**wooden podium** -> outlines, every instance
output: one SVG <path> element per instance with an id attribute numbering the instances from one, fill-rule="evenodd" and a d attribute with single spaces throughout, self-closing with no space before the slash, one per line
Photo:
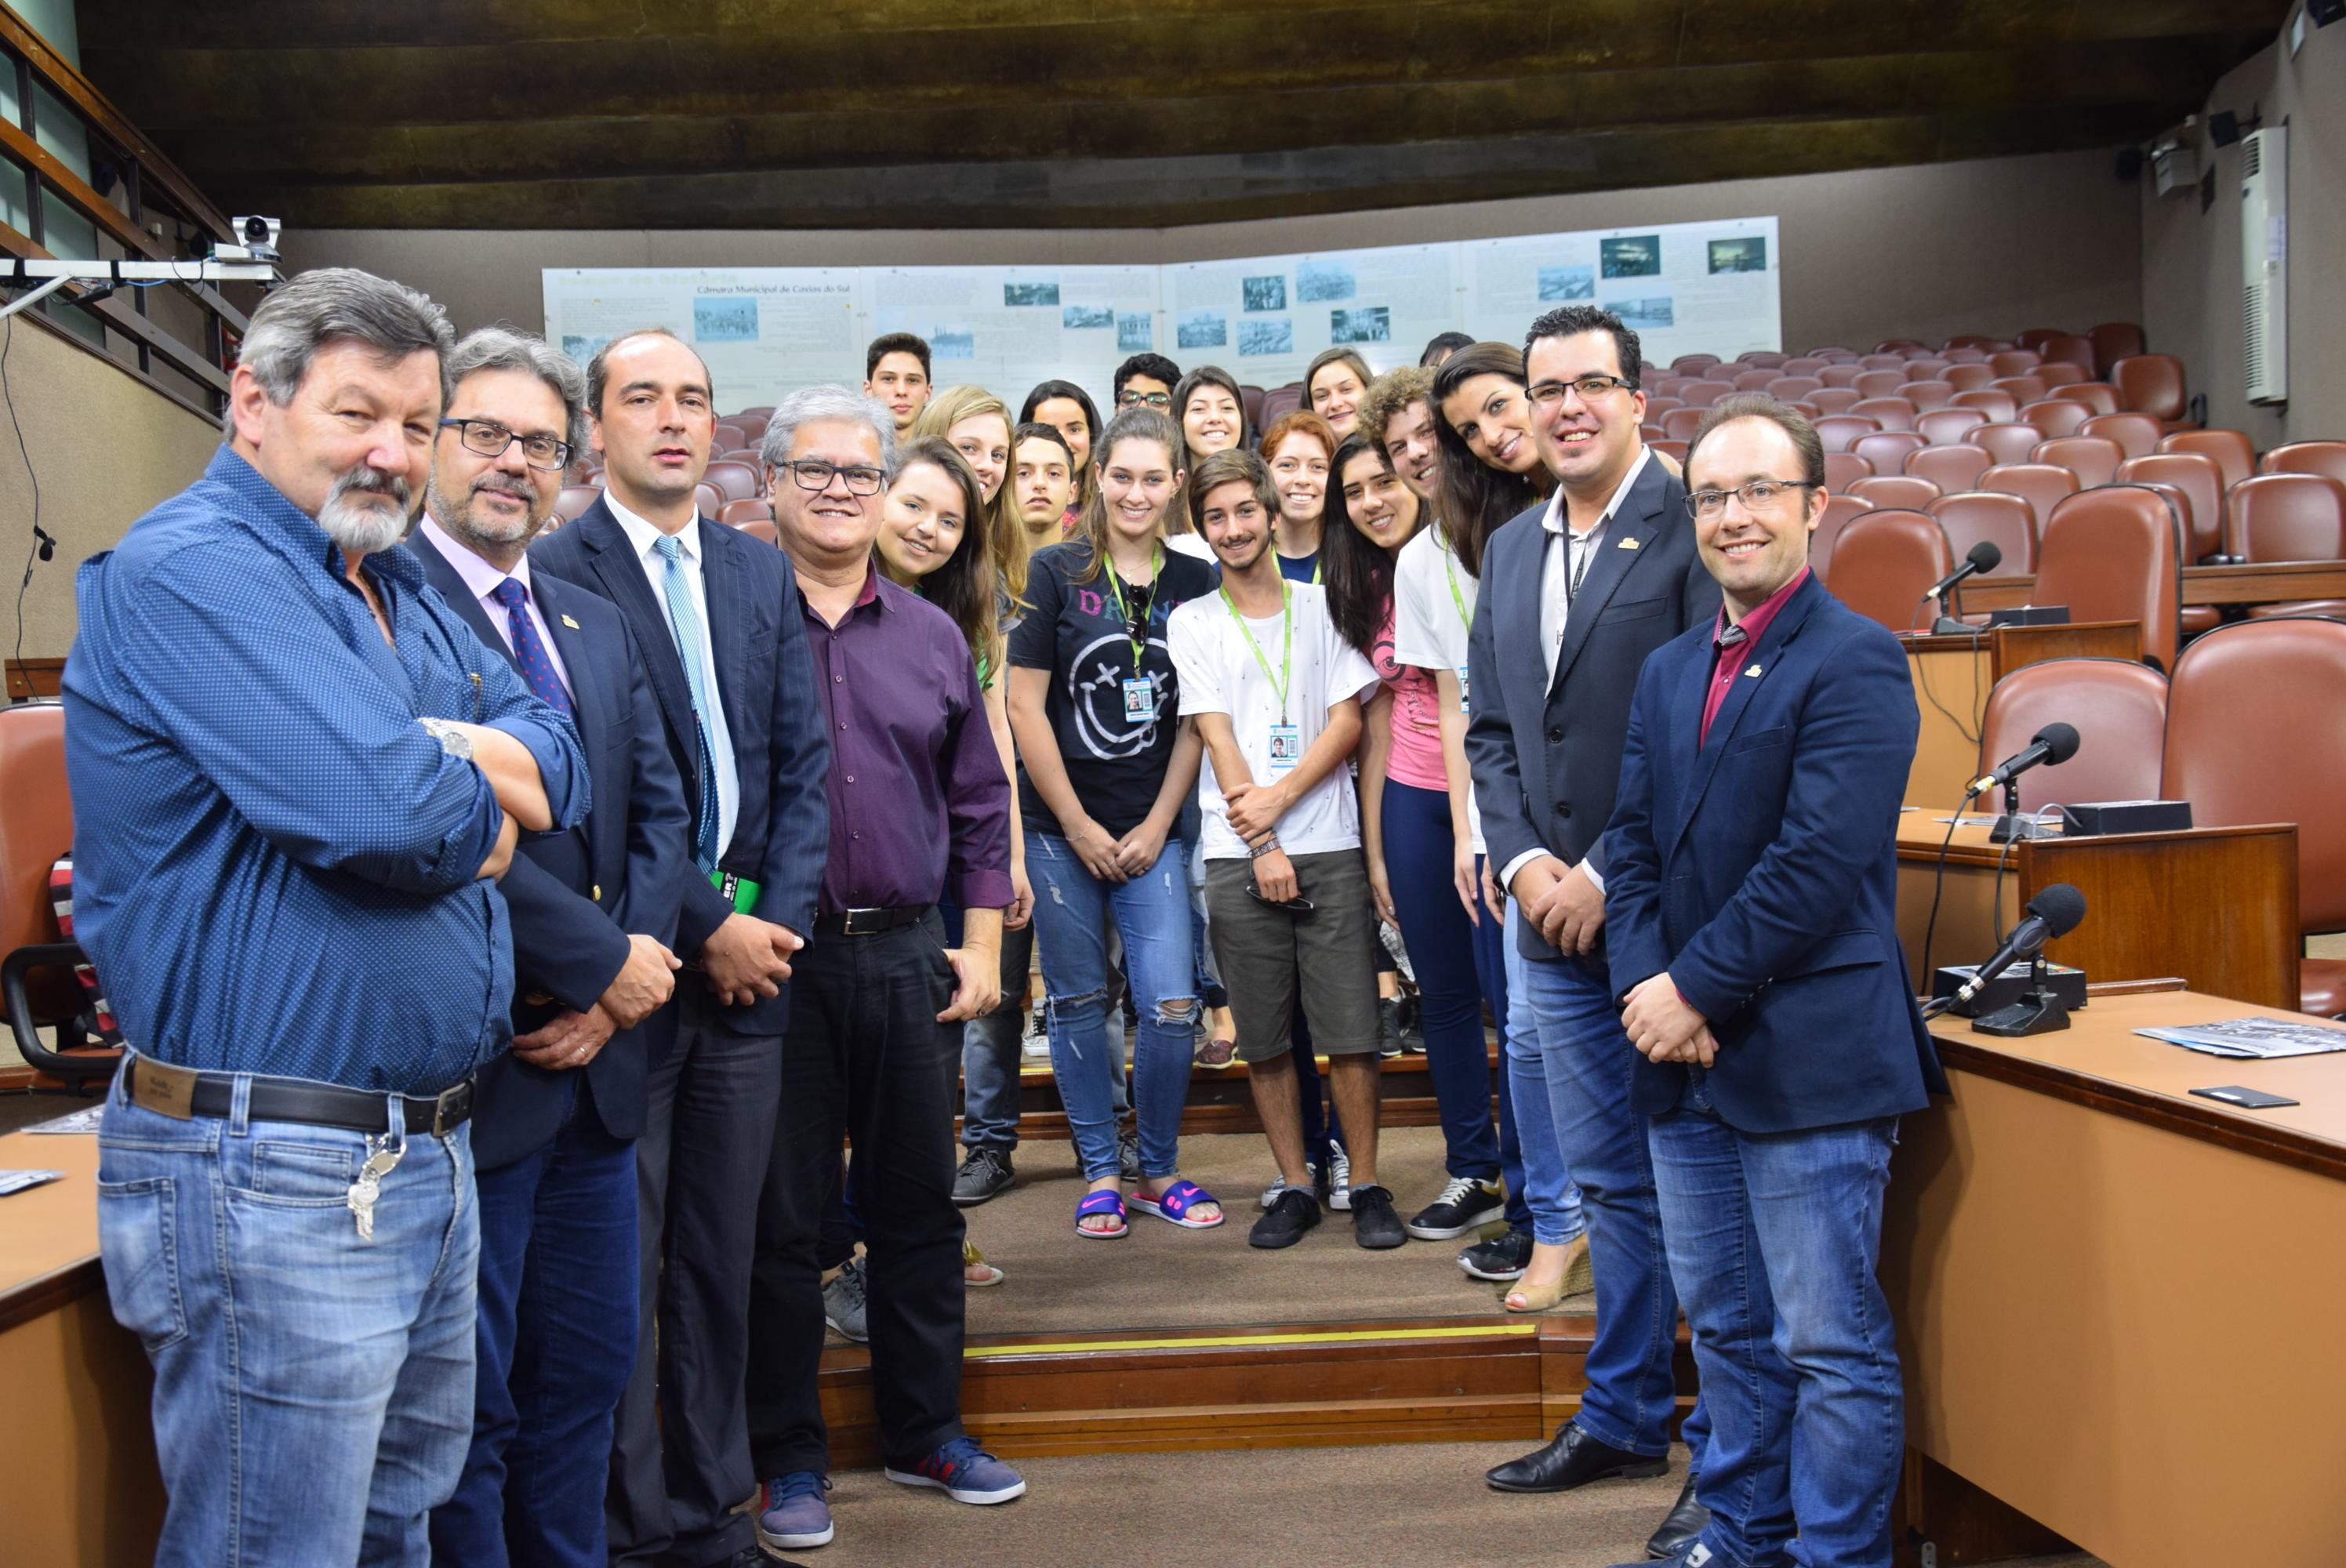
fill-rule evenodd
<path id="1" fill-rule="evenodd" d="M 2140 656 L 2140 624 L 2127 621 L 1983 628 L 1978 636 L 1910 636 L 1900 638 L 1907 647 L 1922 724 L 1904 800 L 1908 805 L 1927 805 L 1956 798 L 1979 771 L 1979 734 L 1988 697 L 1994 684 L 2014 669 L 2051 659 L 2090 657 L 2137 659 Z"/>

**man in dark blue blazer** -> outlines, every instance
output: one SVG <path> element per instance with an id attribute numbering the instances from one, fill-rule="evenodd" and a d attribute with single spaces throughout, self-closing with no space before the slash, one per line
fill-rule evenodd
<path id="1" fill-rule="evenodd" d="M 1637 685 L 1609 843 L 1610 979 L 1637 1052 L 1635 1105 L 1646 1115 L 1667 1247 L 1706 1387 L 1741 1394 L 1714 1401 L 1698 1493 L 1711 1518 L 1684 1563 L 1784 1563 L 1793 1537 L 1811 1568 L 1888 1568 L 1892 1549 L 1889 1512 L 1902 1451 L 1902 1399 L 1892 1322 L 1876 1278 L 1882 1207 L 1898 1119 L 1943 1086 L 1895 930 L 1897 819 L 1920 724 L 1907 660 L 1893 636 L 1833 600 L 1807 567 L 1808 538 L 1825 513 L 1823 448 L 1806 419 L 1773 399 L 1749 393 L 1713 405 L 1688 453 L 1692 522 L 1702 560 L 1724 587 L 1724 610 L 1652 656 Z"/>
<path id="2" fill-rule="evenodd" d="M 621 1403 L 609 1500 L 611 1562 L 722 1563 L 757 1548 L 750 1520 L 734 1510 L 755 1488 L 744 1403 L 750 1261 L 779 1097 L 790 957 L 811 929 L 829 837 L 825 776 L 829 757 L 794 575 L 779 549 L 699 514 L 695 490 L 708 465 L 714 423 L 711 379 L 697 353 L 668 332 L 654 329 L 617 337 L 596 354 L 586 372 L 591 438 L 607 461 L 605 497 L 531 550 L 539 570 L 597 591 L 617 606 L 643 651 L 656 708 L 693 814 L 675 950 L 691 971 L 678 986 L 676 1041 L 651 1073 L 645 1134 L 638 1143 L 642 1288 L 658 1314 L 646 1313 L 633 1376 Z"/>
<path id="3" fill-rule="evenodd" d="M 1548 312 L 1532 325 L 1525 355 L 1534 438 L 1558 486 L 1551 500 L 1504 524 L 1489 540 L 1470 644 L 1468 749 L 1492 864 L 1511 897 L 1525 981 L 1521 1006 L 1534 1025 L 1558 1145 L 1581 1196 L 1598 1310 L 1582 1409 L 1544 1449 L 1488 1473 L 1499 1490 L 1553 1492 L 1610 1477 L 1662 1473 L 1675 1410 L 1676 1302 L 1660 1242 L 1644 1126 L 1629 1105 L 1631 1060 L 1605 972 L 1602 940 L 1610 817 L 1637 675 L 1651 651 L 1716 614 L 1719 591 L 1697 559 L 1677 476 L 1640 441 L 1639 340 L 1609 311 L 1581 305 Z M 1659 1553 L 1691 1536 L 1692 1482 L 1653 1543 Z M 1700 1467 L 1700 1408 L 1684 1424 L 1694 1469 Z"/>
<path id="4" fill-rule="evenodd" d="M 673 940 L 687 857 L 688 811 L 633 639 L 614 607 L 591 594 L 530 570 L 525 546 L 553 513 L 583 402 L 583 378 L 575 363 L 536 338 L 493 328 L 466 337 L 446 361 L 453 392 L 434 446 L 426 515 L 407 543 L 427 582 L 492 649 L 505 652 L 536 695 L 574 720 L 591 768 L 592 809 L 576 829 L 524 840 L 500 888 L 511 912 L 516 977 L 513 1049 L 480 1071 L 473 1132 L 482 1232 L 474 1437 L 455 1493 L 429 1521 L 435 1560 L 466 1564 L 520 1560 L 600 1567 L 605 1561 L 604 1474 L 617 1405 L 638 1337 L 636 1140 L 642 1127 L 648 1057 L 672 1027 Z"/>

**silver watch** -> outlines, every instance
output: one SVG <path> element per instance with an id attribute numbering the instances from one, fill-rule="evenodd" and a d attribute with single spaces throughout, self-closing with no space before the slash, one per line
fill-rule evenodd
<path id="1" fill-rule="evenodd" d="M 474 746 L 470 736 L 455 724 L 445 720 L 429 717 L 419 719 L 421 726 L 438 741 L 445 754 L 470 762 L 474 759 Z"/>

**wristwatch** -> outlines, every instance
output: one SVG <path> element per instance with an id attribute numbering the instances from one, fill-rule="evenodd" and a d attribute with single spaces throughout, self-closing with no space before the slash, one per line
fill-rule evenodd
<path id="1" fill-rule="evenodd" d="M 470 762 L 475 759 L 471 737 L 453 722 L 428 717 L 418 720 L 422 727 L 438 741 L 445 754 Z"/>

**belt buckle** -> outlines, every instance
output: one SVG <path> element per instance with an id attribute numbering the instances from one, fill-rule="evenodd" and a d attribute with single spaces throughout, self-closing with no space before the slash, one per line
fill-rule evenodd
<path id="1" fill-rule="evenodd" d="M 882 921 L 889 911 L 876 908 L 845 910 L 842 934 L 852 936 L 874 933 L 886 929 Z M 864 923 L 862 917 L 871 917 L 870 924 Z"/>
<path id="2" fill-rule="evenodd" d="M 444 1090 L 435 1098 L 432 1128 L 433 1136 L 445 1138 L 455 1125 L 449 1120 L 452 1112 L 467 1112 L 474 1081 L 468 1077 Z"/>

